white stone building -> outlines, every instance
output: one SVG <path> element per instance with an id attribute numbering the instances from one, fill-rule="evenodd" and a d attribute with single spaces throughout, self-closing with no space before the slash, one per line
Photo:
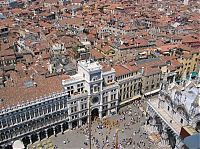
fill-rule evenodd
<path id="1" fill-rule="evenodd" d="M 0 102 L 2 106 L 0 112 L 0 148 L 5 146 L 12 145 L 14 141 L 19 140 L 23 141 L 26 145 L 41 139 L 64 132 L 65 130 L 80 126 L 87 122 L 89 113 L 89 105 L 91 108 L 91 118 L 107 116 L 117 112 L 118 104 L 118 86 L 115 80 L 115 73 L 114 69 L 103 69 L 100 63 L 88 61 L 80 61 L 78 64 L 78 73 L 65 79 L 63 77 L 57 76 L 47 80 L 41 78 L 37 84 L 37 86 L 29 86 L 28 88 L 24 86 L 20 87 L 17 92 L 11 86 L 9 89 L 5 88 L 1 90 L 0 95 L 1 95 Z M 50 95 L 41 94 L 42 96 L 31 99 L 22 100 L 26 94 L 30 94 L 37 95 L 38 93 L 45 92 L 41 90 L 50 90 L 56 92 L 49 92 Z M 10 105 L 6 108 L 4 107 L 7 102 L 13 100 L 13 93 L 16 97 L 15 100 L 20 100 L 23 102 L 16 105 Z M 10 94 L 12 89 L 12 94 Z"/>
<path id="2" fill-rule="evenodd" d="M 183 145 L 182 138 L 180 137 L 181 127 L 190 125 L 191 126 L 198 131 L 200 131 L 200 76 L 198 79 L 194 80 L 190 80 L 184 81 L 179 85 L 174 82 L 170 84 L 169 85 L 164 83 L 161 91 L 157 99 L 150 99 L 147 103 L 147 127 L 151 129 L 154 132 L 160 133 L 162 142 L 164 142 L 165 145 L 168 144 L 173 148 L 181 148 Z"/>
<path id="3" fill-rule="evenodd" d="M 71 99 L 71 103 L 68 110 L 69 114 L 69 126 L 72 127 L 79 125 L 82 125 L 82 123 L 86 123 L 87 121 L 88 112 L 89 108 L 89 103 L 91 107 L 91 111 L 92 119 L 96 116 L 102 118 L 103 116 L 107 116 L 113 113 L 117 112 L 118 102 L 118 86 L 114 79 L 115 79 L 115 72 L 112 68 L 108 71 L 103 72 L 100 64 L 96 62 L 86 61 L 80 61 L 78 64 L 78 73 L 75 75 L 66 80 L 63 80 L 62 83 L 66 92 L 68 92 L 69 96 Z"/>

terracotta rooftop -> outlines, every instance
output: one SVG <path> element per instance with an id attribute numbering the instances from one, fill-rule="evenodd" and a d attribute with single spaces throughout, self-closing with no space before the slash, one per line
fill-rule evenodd
<path id="1" fill-rule="evenodd" d="M 145 67 L 144 70 L 144 76 L 150 76 L 156 74 L 161 73 L 161 70 L 159 68 Z"/>
<path id="2" fill-rule="evenodd" d="M 116 77 L 117 77 L 130 73 L 131 71 L 121 65 L 116 65 L 112 67 L 115 69 L 116 73 Z"/>
<path id="3" fill-rule="evenodd" d="M 91 51 L 90 49 L 90 53 L 92 57 L 92 58 L 99 59 L 101 59 L 105 57 L 103 54 L 96 49 L 92 49 Z"/>
<path id="4" fill-rule="evenodd" d="M 52 93 L 64 91 L 61 83 L 61 79 L 57 76 L 46 78 L 42 76 L 36 76 L 34 80 L 35 83 L 36 81 L 37 86 L 27 87 L 24 85 L 25 81 L 23 82 L 20 83 L 22 84 L 21 86 L 17 87 L 15 85 L 11 87 L 11 86 L 0 89 L 0 98 L 3 99 L 3 104 L 0 105 L 1 106 L 0 108 L 16 105 L 21 103 L 29 101 L 36 100 L 36 98 L 44 97 L 46 95 L 52 94 Z M 30 81 L 32 79 L 27 79 L 26 81 Z"/>

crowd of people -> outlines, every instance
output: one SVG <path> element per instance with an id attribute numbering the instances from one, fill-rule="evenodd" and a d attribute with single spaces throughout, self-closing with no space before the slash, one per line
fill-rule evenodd
<path id="1" fill-rule="evenodd" d="M 144 119 L 145 114 L 140 111 L 139 107 L 141 107 L 143 103 L 142 101 L 138 101 L 133 103 L 133 104 L 123 108 L 118 112 L 117 116 L 113 116 L 112 118 L 103 118 L 101 119 L 97 118 L 92 122 L 91 137 L 92 142 L 92 146 L 98 149 L 108 148 L 111 149 L 115 149 L 117 144 L 119 149 L 127 148 L 136 149 L 149 149 L 152 147 L 153 143 L 151 143 L 148 139 L 148 135 L 145 131 L 141 129 L 144 124 L 145 118 Z M 85 147 L 88 148 L 89 146 L 89 126 L 90 125 L 86 124 L 76 129 L 80 129 L 76 133 L 84 134 L 87 138 L 84 143 Z M 69 142 L 68 141 L 68 140 L 64 142 L 65 143 Z M 127 134 L 128 131 L 128 136 Z"/>

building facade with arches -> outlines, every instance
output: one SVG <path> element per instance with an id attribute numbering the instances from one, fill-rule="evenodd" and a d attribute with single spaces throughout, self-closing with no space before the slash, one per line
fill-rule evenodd
<path id="1" fill-rule="evenodd" d="M 193 80 L 183 80 L 179 85 L 173 81 L 170 85 L 164 82 L 163 84 L 165 84 L 161 90 L 157 99 L 149 99 L 147 109 L 147 125 L 154 131 L 160 134 L 161 138 L 161 140 L 165 142 L 165 144 L 169 145 L 173 148 L 181 148 L 184 146 L 183 141 L 180 135 L 181 131 L 181 128 L 185 126 L 192 126 L 192 128 L 196 129 L 197 132 L 200 132 L 200 81 L 199 76 L 197 79 Z"/>
<path id="2" fill-rule="evenodd" d="M 99 63 L 90 61 L 79 61 L 78 64 L 78 71 L 75 75 L 60 79 L 60 85 L 59 90 L 48 95 L 41 96 L 38 98 L 34 99 L 12 106 L 4 109 L 0 111 L 0 147 L 12 146 L 12 145 L 16 140 L 20 140 L 26 145 L 31 144 L 36 141 L 55 135 L 55 136 L 59 133 L 64 133 L 65 130 L 70 129 L 81 126 L 88 122 L 89 108 L 90 106 L 91 114 L 91 119 L 93 120 L 97 117 L 101 118 L 116 113 L 118 106 L 118 85 L 115 80 L 115 70 L 111 67 L 104 69 Z M 31 87 L 32 90 L 41 92 L 40 84 L 38 84 L 37 87 Z M 49 80 L 50 87 L 52 88 L 51 84 L 52 85 L 57 85 Z M 0 100 L 3 103 L 9 95 Z M 22 90 L 25 92 L 31 88 L 26 88 Z"/>

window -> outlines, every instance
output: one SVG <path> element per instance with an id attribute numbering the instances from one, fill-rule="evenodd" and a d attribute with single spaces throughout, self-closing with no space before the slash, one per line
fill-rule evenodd
<path id="1" fill-rule="evenodd" d="M 55 104 L 52 104 L 52 112 L 55 111 Z"/>
<path id="2" fill-rule="evenodd" d="M 60 109 L 64 108 L 63 107 L 63 101 L 60 101 Z"/>
<path id="3" fill-rule="evenodd" d="M 11 117 L 7 118 L 7 123 L 9 127 L 11 124 L 11 118 L 9 118 Z"/>
<path id="4" fill-rule="evenodd" d="M 48 113 L 52 112 L 51 111 L 51 106 L 48 106 Z"/>
<path id="5" fill-rule="evenodd" d="M 81 108 L 81 110 L 84 109 L 84 105 L 82 103 Z"/>
<path id="6" fill-rule="evenodd" d="M 3 128 L 7 126 L 6 121 L 5 119 L 2 119 L 2 124 Z M 20 122 L 20 121 L 19 120 L 19 122 Z"/>
<path id="7" fill-rule="evenodd" d="M 59 108 L 59 103 L 56 103 L 56 110 L 60 109 Z"/>
<path id="8" fill-rule="evenodd" d="M 148 90 L 148 86 L 147 85 L 145 90 Z"/>
<path id="9" fill-rule="evenodd" d="M 113 103 L 111 103 L 111 107 L 115 107 L 115 102 Z"/>
<path id="10" fill-rule="evenodd" d="M 158 88 L 159 87 L 159 83 L 157 83 L 156 87 Z"/>
<path id="11" fill-rule="evenodd" d="M 34 111 L 32 109 L 30 112 L 30 118 L 33 118 L 34 116 Z"/>
<path id="12" fill-rule="evenodd" d="M 27 120 L 31 119 L 30 118 L 30 113 L 28 112 L 27 111 L 26 116 Z"/>
<path id="13" fill-rule="evenodd" d="M 72 106 L 71 111 L 72 114 L 74 111 Z"/>
<path id="14" fill-rule="evenodd" d="M 95 93 L 96 92 L 100 90 L 99 89 L 98 85 L 94 85 L 93 89 Z"/>
<path id="15" fill-rule="evenodd" d="M 39 114 L 42 115 L 43 113 L 42 107 L 40 107 L 39 110 Z"/>
<path id="16" fill-rule="evenodd" d="M 21 113 L 21 118 L 23 122 L 25 119 L 25 114 L 23 113 Z"/>
<path id="17" fill-rule="evenodd" d="M 181 123 L 182 125 L 183 123 L 183 121 L 182 117 L 180 121 Z"/>
<path id="18" fill-rule="evenodd" d="M 170 108 L 168 105 L 168 110 L 169 112 Z"/>

